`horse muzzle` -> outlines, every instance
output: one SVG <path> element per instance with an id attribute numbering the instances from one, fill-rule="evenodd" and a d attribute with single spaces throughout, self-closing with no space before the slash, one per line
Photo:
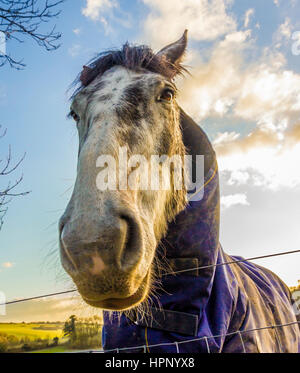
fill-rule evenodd
<path id="1" fill-rule="evenodd" d="M 127 308 L 134 304 L 139 303 L 144 296 L 149 280 L 149 271 L 141 270 L 144 253 L 141 228 L 137 219 L 126 211 L 126 213 L 114 214 L 103 218 L 86 220 L 83 214 L 75 217 L 65 215 L 61 218 L 59 226 L 61 262 L 67 273 L 71 276 L 84 300 L 89 304 L 96 307 L 115 310 Z"/>

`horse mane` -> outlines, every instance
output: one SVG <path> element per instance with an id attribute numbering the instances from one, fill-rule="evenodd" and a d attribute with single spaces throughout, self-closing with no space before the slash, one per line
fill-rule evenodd
<path id="1" fill-rule="evenodd" d="M 115 66 L 121 66 L 134 71 L 139 71 L 142 69 L 146 70 L 150 72 L 157 73 L 171 80 L 177 75 L 188 71 L 179 63 L 174 64 L 163 55 L 155 54 L 150 47 L 144 45 L 138 46 L 132 46 L 127 41 L 120 50 L 112 50 L 100 53 L 88 63 L 88 65 L 83 67 L 82 71 L 75 80 L 72 85 L 73 86 L 80 85 L 75 91 L 72 96 L 73 97 L 82 89 L 90 84 L 95 78 L 104 74 L 108 70 Z"/>

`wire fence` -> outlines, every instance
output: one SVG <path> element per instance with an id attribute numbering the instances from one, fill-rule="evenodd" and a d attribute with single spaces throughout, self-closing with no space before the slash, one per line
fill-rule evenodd
<path id="1" fill-rule="evenodd" d="M 300 253 L 300 250 L 294 250 L 292 251 L 282 252 L 271 254 L 260 256 L 229 261 L 221 263 L 214 264 L 208 265 L 192 268 L 176 271 L 167 272 L 162 274 L 162 276 L 175 275 L 180 273 L 191 272 L 197 270 L 205 269 L 222 266 L 235 264 L 243 262 L 256 260 L 285 255 Z M 37 296 L 9 301 L 4 303 L 0 303 L 0 306 L 8 305 L 18 303 L 44 298 L 50 297 L 77 292 L 77 289 L 73 289 L 65 291 L 58 292 L 45 294 Z"/>
<path id="2" fill-rule="evenodd" d="M 204 340 L 206 344 L 207 349 L 207 353 L 211 353 L 208 340 L 210 339 L 223 338 L 228 336 L 239 335 L 243 349 L 243 353 L 247 353 L 242 334 L 258 331 L 260 330 L 273 329 L 275 330 L 275 336 L 276 334 L 276 329 L 280 327 L 285 327 L 300 324 L 300 321 L 296 321 L 288 323 L 276 325 L 268 326 L 257 328 L 242 330 L 237 331 L 218 335 L 211 336 L 207 336 L 181 341 L 172 342 L 147 345 L 128 347 L 117 348 L 109 350 L 105 350 L 106 353 L 110 353 L 114 352 L 119 353 L 125 351 L 137 349 L 141 349 L 145 352 L 149 351 L 148 349 L 150 348 L 166 346 L 174 346 L 176 349 L 176 353 L 180 353 L 180 345 L 190 343 L 196 342 Z M 276 336 L 277 344 L 278 342 L 280 346 L 280 344 L 278 336 Z M 281 352 L 284 352 L 283 347 L 281 346 Z"/>
<path id="3" fill-rule="evenodd" d="M 242 347 L 243 353 L 247 353 L 245 342 L 243 338 L 243 334 L 258 331 L 270 329 L 274 329 L 275 333 L 276 341 L 280 347 L 281 353 L 285 352 L 283 347 L 280 342 L 278 335 L 276 331 L 277 328 L 291 326 L 296 325 L 300 325 L 300 321 L 290 322 L 290 323 L 275 325 L 249 329 L 236 331 L 228 333 L 210 336 L 207 336 L 180 341 L 161 343 L 155 344 L 116 348 L 103 351 L 104 350 L 89 350 L 81 351 L 79 352 L 92 353 L 121 353 L 124 351 L 140 350 L 146 353 L 149 352 L 150 347 L 151 348 L 167 346 L 174 346 L 174 352 L 180 353 L 180 345 L 184 344 L 202 341 L 205 341 L 207 350 L 207 354 L 212 352 L 209 345 L 209 339 L 224 338 L 230 336 L 239 335 Z"/>
<path id="4" fill-rule="evenodd" d="M 174 352 L 180 353 L 180 346 L 183 344 L 201 341 L 205 341 L 207 352 L 211 353 L 209 342 L 209 339 L 224 338 L 228 336 L 239 335 L 239 336 L 244 354 L 247 352 L 243 337 L 243 334 L 268 329 L 274 329 L 276 341 L 280 348 L 280 352 L 285 352 L 280 342 L 277 331 L 278 328 L 296 325 L 296 324 L 300 325 L 300 321 L 290 322 L 290 323 L 260 327 L 246 330 L 240 330 L 224 334 L 209 336 L 207 336 L 180 341 L 171 342 L 148 345 L 144 345 L 129 347 L 122 347 L 106 350 L 105 353 L 120 353 L 124 351 L 136 350 L 140 350 L 146 353 L 152 348 L 166 346 L 174 346 Z M 231 265 L 243 262 L 250 261 L 291 254 L 300 253 L 300 249 L 291 251 L 282 252 L 266 255 L 228 261 L 226 262 L 208 265 L 165 273 L 164 272 L 163 276 L 171 275 L 215 267 L 227 265 Z M 49 297 L 77 292 L 77 289 L 70 290 L 52 293 L 26 298 L 15 300 L 13 300 L 0 304 L 0 306 L 9 305 Z M 87 350 L 78 352 L 91 353 L 103 353 L 103 350 Z"/>

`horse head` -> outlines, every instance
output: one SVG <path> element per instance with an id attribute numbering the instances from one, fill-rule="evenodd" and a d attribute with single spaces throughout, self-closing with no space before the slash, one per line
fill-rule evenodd
<path id="1" fill-rule="evenodd" d="M 149 161 L 152 155 L 182 158 L 185 154 L 185 149 L 180 121 L 181 112 L 176 100 L 177 89 L 172 78 L 184 71 L 181 62 L 187 46 L 187 31 L 181 38 L 155 54 L 147 46 L 132 46 L 125 44 L 122 49 L 101 54 L 87 66 L 85 66 L 79 77 L 80 88 L 73 94 L 70 114 L 76 122 L 79 136 L 79 144 L 77 176 L 72 196 L 59 224 L 60 249 L 62 265 L 72 278 L 84 300 L 90 305 L 108 310 L 125 310 L 136 306 L 145 300 L 150 293 L 155 275 L 155 255 L 158 244 L 166 232 L 168 224 L 187 204 L 187 194 L 185 186 L 177 188 L 174 181 L 175 167 L 170 167 L 172 177 L 168 188 L 137 188 L 149 168 L 144 168 L 142 174 L 135 169 L 141 164 L 141 159 Z M 120 149 L 131 159 L 131 167 L 121 167 L 122 163 Z M 113 169 L 117 172 L 115 177 L 105 173 L 110 159 L 113 163 Z M 131 187 L 121 184 L 121 172 L 129 180 Z M 99 183 L 110 183 L 110 187 L 99 189 Z"/>

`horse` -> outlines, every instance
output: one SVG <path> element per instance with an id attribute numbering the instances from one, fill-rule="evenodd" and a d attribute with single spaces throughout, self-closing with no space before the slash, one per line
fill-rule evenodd
<path id="1" fill-rule="evenodd" d="M 101 53 L 83 68 L 76 81 L 78 86 L 73 95 L 69 116 L 76 122 L 79 136 L 77 175 L 72 195 L 59 224 L 60 255 L 62 266 L 72 279 L 83 300 L 90 305 L 104 311 L 103 341 L 103 351 L 143 352 L 299 352 L 299 329 L 292 307 L 289 289 L 276 275 L 267 269 L 240 258 L 227 255 L 219 242 L 220 198 L 217 160 L 215 152 L 207 136 L 201 128 L 177 103 L 178 90 L 173 79 L 188 72 L 182 64 L 188 41 L 186 30 L 181 38 L 155 53 L 150 47 L 125 44 L 121 49 Z M 180 161 L 187 155 L 193 160 L 187 173 L 182 162 L 170 162 L 170 178 L 168 187 L 140 187 L 149 168 L 150 159 L 154 155 Z M 180 189 L 175 181 L 183 175 L 193 181 L 199 168 L 203 174 L 202 186 L 190 193 L 186 182 Z M 126 154 L 131 160 L 131 167 L 125 167 L 122 156 Z M 197 165 L 197 155 L 203 156 L 202 168 Z M 164 161 L 157 164 L 161 174 Z M 149 161 L 140 169 L 143 160 Z M 126 184 L 130 177 L 131 187 Z"/>

